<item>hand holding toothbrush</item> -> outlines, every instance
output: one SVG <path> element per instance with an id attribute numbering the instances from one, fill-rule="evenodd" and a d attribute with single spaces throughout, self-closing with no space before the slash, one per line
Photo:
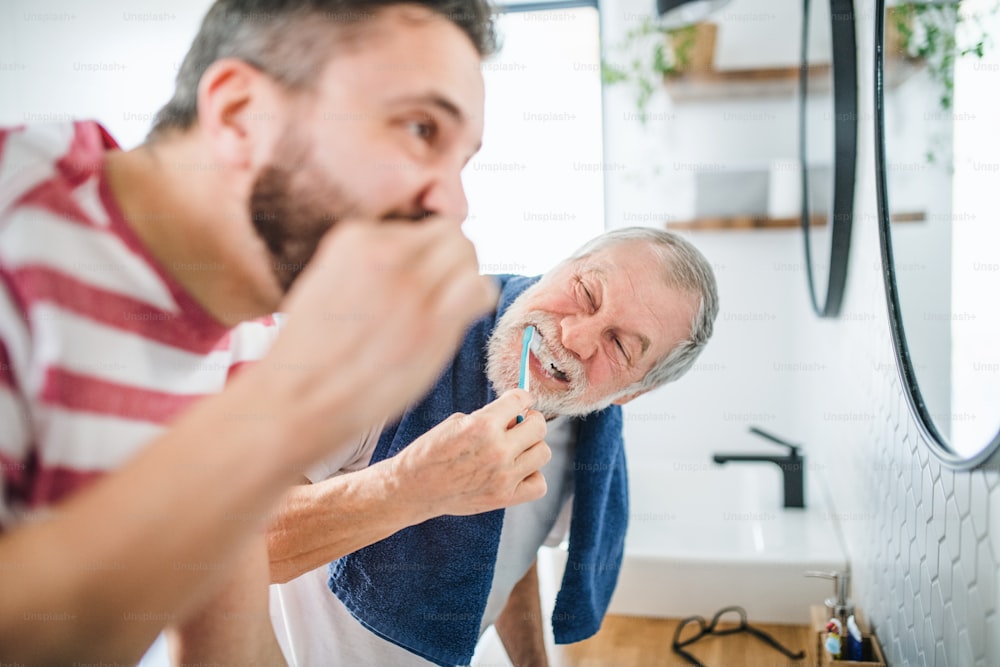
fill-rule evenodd
<path id="1" fill-rule="evenodd" d="M 535 500 L 545 495 L 547 488 L 545 480 L 539 470 L 551 459 L 551 451 L 544 440 L 547 428 L 543 414 L 530 409 L 531 397 L 521 389 L 511 389 L 493 402 L 470 414 L 454 414 L 420 437 L 397 455 L 371 467 L 388 466 L 391 485 L 402 509 L 414 515 L 408 519 L 408 526 L 440 515 L 470 515 Z"/>

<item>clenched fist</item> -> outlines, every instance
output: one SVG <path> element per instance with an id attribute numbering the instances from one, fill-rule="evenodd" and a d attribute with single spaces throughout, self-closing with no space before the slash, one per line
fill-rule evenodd
<path id="1" fill-rule="evenodd" d="M 307 269 L 303 272 L 282 306 L 288 320 L 268 356 L 249 371 L 280 407 L 295 415 L 295 442 L 288 445 L 302 450 L 290 454 L 305 463 L 314 461 L 379 418 L 399 415 L 409 402 L 424 394 L 456 349 L 463 334 L 472 321 L 495 306 L 498 295 L 493 281 L 479 275 L 475 249 L 453 221 L 435 217 L 420 222 L 340 223 L 323 239 Z"/>

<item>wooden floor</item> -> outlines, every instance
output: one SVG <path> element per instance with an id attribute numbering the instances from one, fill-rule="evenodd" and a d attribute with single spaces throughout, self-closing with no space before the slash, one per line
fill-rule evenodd
<path id="1" fill-rule="evenodd" d="M 557 648 L 553 663 L 562 667 L 663 667 L 686 666 L 691 664 L 671 650 L 671 641 L 679 621 L 675 619 L 657 619 L 608 615 L 599 633 L 590 639 L 576 644 Z M 745 633 L 723 636 L 707 636 L 688 647 L 687 651 L 707 667 L 812 667 L 816 664 L 815 647 L 816 637 L 807 626 L 756 624 L 750 618 L 750 624 L 768 633 L 784 646 L 792 651 L 807 650 L 806 658 L 800 661 L 792 660 L 754 636 Z"/>

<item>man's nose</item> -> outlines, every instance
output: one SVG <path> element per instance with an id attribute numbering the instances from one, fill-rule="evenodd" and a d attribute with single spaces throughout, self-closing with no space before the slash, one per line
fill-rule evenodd
<path id="1" fill-rule="evenodd" d="M 451 218 L 460 223 L 464 221 L 468 214 L 468 204 L 461 178 L 460 170 L 449 169 L 438 173 L 428 184 L 422 193 L 420 205 L 425 212 Z"/>
<path id="2" fill-rule="evenodd" d="M 582 361 L 590 359 L 597 352 L 599 335 L 599 323 L 596 318 L 577 314 L 564 317 L 560 323 L 561 333 L 561 340 L 563 347 Z"/>

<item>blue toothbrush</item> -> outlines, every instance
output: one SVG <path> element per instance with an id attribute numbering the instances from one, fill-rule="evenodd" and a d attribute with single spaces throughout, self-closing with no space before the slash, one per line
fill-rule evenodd
<path id="1" fill-rule="evenodd" d="M 531 343 L 535 330 L 534 325 L 529 325 L 524 329 L 522 337 L 522 351 L 519 370 L 519 380 L 518 387 L 526 391 L 530 391 L 530 375 L 528 371 L 528 357 Z M 517 415 L 516 423 L 523 423 L 523 416 Z"/>

